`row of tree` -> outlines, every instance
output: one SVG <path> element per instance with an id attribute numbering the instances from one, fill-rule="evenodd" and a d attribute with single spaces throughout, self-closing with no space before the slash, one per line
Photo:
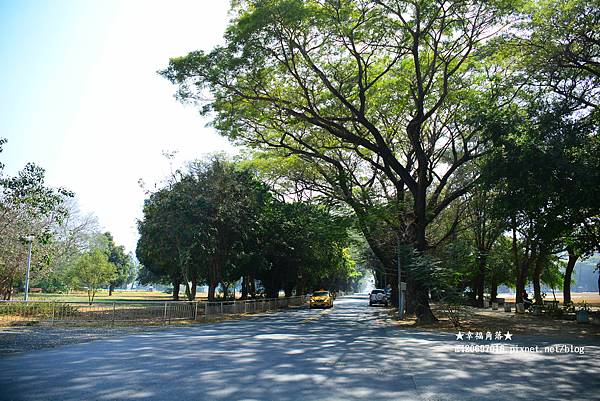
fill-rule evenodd
<path id="1" fill-rule="evenodd" d="M 397 296 L 397 263 L 403 265 L 408 288 L 407 312 L 416 314 L 419 321 L 435 321 L 429 305 L 429 293 L 469 287 L 481 304 L 486 289 L 493 293 L 497 283 L 515 283 L 518 302 L 530 277 L 539 301 L 541 277 L 555 269 L 554 256 L 564 251 L 570 253 L 564 283 L 568 300 L 569 276 L 576 259 L 599 249 L 600 190 L 598 133 L 600 84 L 600 15 L 598 1 L 408 0 L 251 0 L 233 3 L 232 18 L 225 35 L 225 43 L 209 52 L 197 51 L 172 59 L 162 75 L 178 86 L 178 99 L 198 105 L 221 134 L 251 149 L 262 174 L 282 193 L 302 199 L 310 198 L 352 214 L 373 258 Z M 511 267 L 506 272 L 492 273 L 493 251 L 499 247 L 503 265 Z M 457 265 L 457 254 L 472 263 Z"/>
<path id="2" fill-rule="evenodd" d="M 164 187 L 150 194 L 144 204 L 144 217 L 138 224 L 140 236 L 136 253 L 143 266 L 140 276 L 144 282 L 170 282 L 173 286 L 173 298 L 178 299 L 180 285 L 185 285 L 186 298 L 195 300 L 197 285 L 208 284 L 208 300 L 214 300 L 219 287 L 226 299 L 239 283 L 243 299 L 263 295 L 274 299 L 282 289 L 286 295 L 301 294 L 316 287 L 335 289 L 349 289 L 359 276 L 349 255 L 348 246 L 348 219 L 333 215 L 324 208 L 306 203 L 280 201 L 249 169 L 215 156 L 208 161 L 191 163 L 186 172 L 176 172 Z"/>

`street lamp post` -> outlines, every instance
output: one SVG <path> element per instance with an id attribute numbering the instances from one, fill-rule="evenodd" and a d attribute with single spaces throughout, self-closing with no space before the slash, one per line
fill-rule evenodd
<path id="1" fill-rule="evenodd" d="M 35 238 L 31 235 L 28 236 L 24 238 L 27 243 L 28 241 L 29 247 L 28 251 L 27 270 L 26 274 L 25 291 L 25 300 L 27 303 L 28 299 L 29 284 L 30 274 L 31 257 L 32 253 L 32 243 L 34 239 Z"/>
<path id="2" fill-rule="evenodd" d="M 398 319 L 403 321 L 404 315 L 404 289 L 401 280 L 401 274 L 400 243 L 400 239 L 397 235 L 397 258 L 398 290 Z"/>

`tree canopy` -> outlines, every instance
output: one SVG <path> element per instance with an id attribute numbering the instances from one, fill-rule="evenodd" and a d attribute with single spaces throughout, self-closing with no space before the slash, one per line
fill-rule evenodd
<path id="1" fill-rule="evenodd" d="M 194 299 L 197 284 L 207 283 L 209 300 L 214 300 L 217 288 L 221 288 L 224 298 L 239 281 L 242 297 L 256 297 L 260 291 L 270 297 L 277 297 L 281 289 L 289 296 L 294 292 L 299 294 L 318 285 L 345 289 L 356 275 L 346 249 L 347 219 L 336 217 L 321 207 L 302 203 L 290 203 L 276 199 L 264 184 L 251 171 L 218 157 L 207 161 L 191 163 L 187 172 L 179 174 L 164 187 L 149 196 L 144 206 L 144 219 L 139 222 L 140 239 L 138 243 L 137 254 L 151 280 L 161 276 L 173 284 L 176 298 L 180 284 L 185 284 L 187 299 Z"/>
<path id="2" fill-rule="evenodd" d="M 398 236 L 422 253 L 432 244 L 426 228 L 454 201 L 468 192 L 473 184 L 464 173 L 470 164 L 485 153 L 485 135 L 490 124 L 483 107 L 498 108 L 507 94 L 497 88 L 497 77 L 503 71 L 486 68 L 486 41 L 495 36 L 507 22 L 512 12 L 510 1 L 410 2 L 383 0 L 370 2 L 346 1 L 255 0 L 234 3 L 234 16 L 225 35 L 226 44 L 207 53 L 199 51 L 172 60 L 163 75 L 179 86 L 178 96 L 181 100 L 204 103 L 203 113 L 214 115 L 214 125 L 219 131 L 240 143 L 295 155 L 309 164 L 318 177 L 319 188 L 347 203 L 364 222 L 363 231 L 375 253 L 392 269 L 394 264 L 377 246 L 378 238 L 373 238 L 367 219 L 373 203 L 387 205 L 392 214 L 387 236 Z M 427 301 L 427 282 L 410 281 L 415 306 L 420 320 L 433 320 Z"/>

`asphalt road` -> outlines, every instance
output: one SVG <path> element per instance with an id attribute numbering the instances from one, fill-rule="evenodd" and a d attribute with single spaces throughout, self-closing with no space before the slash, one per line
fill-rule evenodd
<path id="1" fill-rule="evenodd" d="M 303 309 L 253 317 L 245 320 L 176 328 L 36 351 L 0 358 L 0 400 L 369 400 L 600 400 L 600 344 L 564 341 L 558 343 L 578 347 L 573 350 L 584 352 L 559 353 L 499 350 L 484 353 L 456 352 L 456 347 L 462 345 L 489 345 L 493 342 L 481 340 L 469 342 L 456 340 L 456 333 L 433 333 L 397 329 L 391 323 L 384 308 L 368 308 L 366 296 L 338 298 L 333 309 L 323 311 Z M 515 338 L 496 342 L 509 347 L 523 346 L 544 348 L 557 342 L 539 337 Z"/>

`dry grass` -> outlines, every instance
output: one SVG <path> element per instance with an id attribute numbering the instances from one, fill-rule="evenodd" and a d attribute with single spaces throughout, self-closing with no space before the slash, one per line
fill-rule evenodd
<path id="1" fill-rule="evenodd" d="M 600 307 L 600 295 L 596 292 L 586 292 L 578 293 L 572 292 L 571 295 L 572 300 L 575 304 L 584 301 L 591 306 Z M 511 302 L 515 302 L 515 294 L 499 294 L 498 297 L 501 298 L 505 298 L 506 301 Z M 562 303 L 563 297 L 563 292 L 556 292 L 556 299 Z M 554 298 L 553 294 L 549 291 L 546 295 L 545 300 L 553 300 Z M 534 294 L 530 293 L 530 298 L 532 298 Z"/>
<path id="2" fill-rule="evenodd" d="M 461 331 L 484 332 L 509 331 L 518 335 L 540 335 L 565 339 L 596 339 L 600 341 L 600 323 L 597 319 L 588 324 L 578 324 L 572 315 L 564 318 L 558 318 L 546 315 L 536 316 L 529 313 L 519 314 L 512 312 L 505 312 L 501 309 L 499 310 L 483 309 L 471 307 L 463 307 L 461 314 L 460 327 Z M 432 309 L 440 321 L 433 324 L 417 324 L 415 317 L 410 317 L 403 321 L 395 322 L 400 328 L 415 328 L 423 330 L 451 332 L 457 331 L 442 309 L 441 305 L 433 304 Z"/>
<path id="3" fill-rule="evenodd" d="M 158 291 L 125 291 L 119 290 L 113 291 L 113 295 L 109 296 L 107 290 L 99 290 L 95 296 L 94 301 L 112 301 L 116 302 L 121 301 L 173 301 L 171 294 Z M 88 297 L 87 292 L 83 291 L 72 291 L 67 294 L 58 294 L 40 293 L 30 294 L 30 299 L 35 300 L 49 300 L 71 302 L 88 302 Z M 197 301 L 207 300 L 207 293 L 198 293 L 196 297 Z M 16 300 L 22 299 L 22 294 L 18 294 L 13 298 Z M 185 301 L 185 294 L 180 294 L 180 300 Z"/>

